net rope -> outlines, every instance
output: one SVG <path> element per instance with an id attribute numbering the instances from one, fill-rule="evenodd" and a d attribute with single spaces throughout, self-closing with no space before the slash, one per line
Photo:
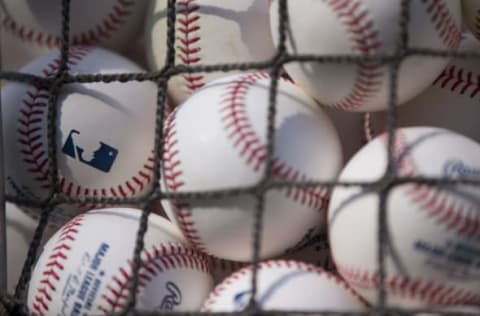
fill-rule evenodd
<path id="1" fill-rule="evenodd" d="M 278 44 L 276 54 L 269 60 L 262 62 L 186 66 L 175 64 L 175 38 L 176 0 L 168 0 L 167 19 L 167 50 L 165 66 L 159 71 L 140 73 L 94 74 L 71 74 L 67 63 L 70 44 L 70 16 L 75 13 L 70 10 L 71 0 L 62 0 L 61 10 L 62 18 L 61 47 L 61 64 L 54 77 L 47 78 L 16 72 L 0 71 L 0 80 L 25 83 L 50 90 L 48 105 L 48 126 L 47 130 L 48 144 L 50 190 L 48 198 L 41 201 L 7 195 L 5 200 L 27 207 L 36 207 L 42 210 L 15 293 L 1 293 L 0 315 L 28 315 L 25 301 L 26 291 L 40 243 L 51 214 L 57 205 L 65 203 L 86 203 L 128 205 L 135 204 L 140 206 L 143 210 L 136 238 L 136 244 L 133 256 L 133 277 L 130 286 L 128 303 L 123 311 L 114 315 L 130 315 L 134 310 L 139 282 L 138 273 L 141 263 L 140 254 L 144 246 L 143 240 L 147 229 L 148 216 L 152 213 L 153 203 L 161 199 L 174 199 L 178 201 L 192 201 L 206 199 L 221 199 L 247 193 L 256 198 L 256 209 L 254 221 L 252 291 L 250 303 L 244 311 L 232 313 L 214 313 L 218 315 L 386 315 L 407 315 L 429 310 L 415 310 L 387 309 L 385 304 L 387 296 L 385 288 L 385 254 L 393 251 L 390 246 L 387 222 L 386 202 L 389 194 L 393 188 L 408 183 L 414 183 L 432 186 L 446 186 L 458 184 L 480 185 L 480 180 L 451 179 L 424 177 L 398 177 L 393 156 L 394 130 L 396 119 L 398 72 L 400 64 L 406 57 L 421 56 L 437 58 L 480 59 L 480 54 L 473 52 L 461 52 L 424 49 L 409 46 L 408 33 L 410 0 L 401 0 L 400 30 L 395 51 L 391 54 L 381 54 L 365 56 L 305 55 L 292 55 L 287 52 L 286 42 L 289 19 L 287 1 L 279 0 L 278 12 L 280 21 L 277 34 Z M 378 193 L 380 206 L 378 230 L 377 234 L 379 243 L 378 253 L 379 279 L 379 304 L 365 313 L 326 311 L 305 312 L 261 311 L 255 301 L 257 290 L 257 264 L 261 247 L 259 237 L 263 227 L 262 216 L 265 203 L 265 193 L 272 189 L 289 188 L 326 188 L 360 186 L 369 191 Z M 283 65 L 294 61 L 339 64 L 377 63 L 389 66 L 389 97 L 387 123 L 388 141 L 388 167 L 384 176 L 376 182 L 308 181 L 273 181 L 273 162 L 277 88 Z M 167 81 L 172 77 L 179 74 L 217 71 L 228 72 L 233 70 L 248 71 L 255 70 L 268 72 L 271 76 L 268 105 L 267 144 L 267 155 L 263 177 L 255 186 L 200 192 L 163 192 L 159 185 L 163 146 Z M 70 83 L 125 82 L 130 81 L 150 81 L 156 83 L 158 90 L 157 98 L 153 184 L 151 190 L 142 197 L 130 198 L 80 197 L 76 198 L 65 196 L 58 191 L 59 180 L 56 143 L 57 129 L 54 123 L 58 115 L 55 105 L 62 87 Z M 170 312 L 138 312 L 139 315 L 197 315 L 200 313 Z M 437 314 L 454 315 L 445 311 Z"/>

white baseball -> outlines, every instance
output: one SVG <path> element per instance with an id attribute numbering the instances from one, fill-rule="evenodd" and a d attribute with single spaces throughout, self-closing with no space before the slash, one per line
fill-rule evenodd
<path id="1" fill-rule="evenodd" d="M 480 142 L 480 125 L 478 120 L 480 93 L 480 74 L 478 70 L 480 66 L 480 60 L 474 59 L 454 59 L 437 78 L 429 88 L 397 110 L 397 126 L 405 127 L 410 126 L 432 126 L 450 129 Z M 370 114 L 370 125 L 372 132 L 378 134 L 382 133 L 386 130 L 387 112 L 378 112 Z M 468 52 L 480 52 L 480 42 L 471 35 L 465 34 L 458 50 Z"/>
<path id="2" fill-rule="evenodd" d="M 62 0 L 44 0 L 40 1 L 20 0 L 3 0 L 0 6 L 0 17 L 2 32 L 2 49 L 3 69 L 16 70 L 31 60 L 48 51 L 59 47 L 61 42 Z M 143 24 L 147 1 L 143 0 L 138 1 L 134 0 L 83 0 L 79 1 L 71 1 L 70 16 L 70 37 L 72 45 L 98 45 L 120 51 L 126 51 L 134 40 Z"/>
<path id="3" fill-rule="evenodd" d="M 6 246 L 7 254 L 6 258 L 7 268 L 7 291 L 13 294 L 20 277 L 27 255 L 36 228 L 39 222 L 29 216 L 14 204 L 10 203 L 6 203 Z M 45 242 L 55 231 L 52 226 L 47 226 L 42 239 Z"/>
<path id="4" fill-rule="evenodd" d="M 338 277 L 318 267 L 298 261 L 282 260 L 274 260 L 259 263 L 257 270 L 258 275 L 256 301 L 262 310 L 326 311 L 366 311 L 366 304 L 351 289 L 345 282 Z M 251 295 L 252 267 L 248 266 L 236 272 L 226 279 L 214 289 L 202 307 L 202 311 L 209 312 L 224 312 L 241 311 L 248 305 Z"/>
<path id="5" fill-rule="evenodd" d="M 175 60 L 176 65 L 195 66 L 228 63 L 261 62 L 272 58 L 274 54 L 274 46 L 270 33 L 268 12 L 268 2 L 264 0 L 184 0 L 176 2 L 176 22 L 175 29 L 176 33 L 175 46 L 176 51 Z M 152 69 L 159 70 L 165 66 L 167 47 L 167 0 L 154 0 L 149 8 L 146 26 L 147 61 Z M 208 82 L 218 78 L 228 76 L 228 73 L 218 72 L 211 73 L 187 73 L 175 76 L 169 81 L 168 92 L 173 104 L 176 105 L 186 100 L 190 95 Z"/>
<path id="6" fill-rule="evenodd" d="M 393 54 L 399 41 L 401 12 L 401 0 L 388 1 L 380 0 L 328 0 L 324 1 L 310 0 L 287 1 L 290 20 L 287 42 L 288 53 L 295 54 L 336 55 L 364 55 Z M 375 111 L 387 108 L 389 97 L 389 66 L 374 62 L 354 64 L 299 62 L 286 64 L 285 69 L 295 82 L 304 88 L 322 104 L 349 111 Z M 457 48 L 460 39 L 462 20 L 460 0 L 426 0 L 410 2 L 409 47 L 447 50 Z M 399 103 L 406 102 L 429 86 L 447 64 L 449 60 L 438 58 L 410 57 L 402 62 L 399 76 L 398 97 Z M 273 34 L 278 34 L 278 0 L 273 0 L 271 8 L 271 26 Z M 278 36 L 273 35 L 273 39 L 278 41 Z"/>
<path id="7" fill-rule="evenodd" d="M 478 305 L 480 301 L 480 248 L 478 242 L 480 235 L 480 220 L 478 208 L 480 190 L 474 186 L 462 185 L 435 187 L 422 184 L 407 183 L 392 188 L 387 198 L 386 212 L 389 235 L 389 249 L 386 255 L 386 287 L 389 306 L 412 307 L 426 307 L 430 305 Z M 348 187 L 338 187 L 333 190 L 328 215 L 329 239 L 334 262 L 339 273 L 358 293 L 372 304 L 376 302 L 379 288 L 378 261 L 378 235 L 379 195 L 358 186 Z M 411 127 L 397 130 L 394 145 L 394 157 L 399 176 L 419 176 L 455 179 L 480 179 L 480 146 L 472 140 L 448 130 L 429 127 Z M 352 158 L 340 175 L 339 180 L 370 182 L 378 180 L 383 176 L 387 165 L 387 136 L 383 134 L 372 141 Z"/>
<path id="8" fill-rule="evenodd" d="M 153 165 L 153 148 L 155 125 L 156 97 L 156 87 L 152 82 L 104 83 L 68 84 L 63 86 L 57 102 L 57 156 L 59 171 L 59 191 L 69 197 L 116 197 L 120 198 L 137 197 L 146 192 L 151 185 Z M 9 194 L 32 199 L 42 199 L 46 197 L 51 185 L 48 176 L 49 159 L 47 144 L 47 107 L 49 95 L 48 89 L 20 83 L 10 83 L 2 88 L 2 109 L 5 156 L 6 189 Z M 142 71 L 139 67 L 121 56 L 100 48 L 82 47 L 73 47 L 69 53 L 69 65 L 71 74 L 92 73 L 100 73 L 104 74 Z M 59 66 L 59 52 L 53 52 L 34 61 L 22 69 L 23 72 L 48 77 L 54 76 Z M 92 206 L 82 205 L 74 208 L 61 206 L 59 211 L 52 212 L 52 221 L 63 222 L 73 215 L 68 212 Z"/>
<path id="9" fill-rule="evenodd" d="M 114 208 L 91 211 L 77 216 L 56 233 L 46 244 L 34 268 L 28 291 L 28 308 L 36 315 L 70 315 L 76 313 L 80 315 L 100 315 L 118 312 L 125 307 L 133 274 L 132 261 L 141 210 Z M 135 308 L 141 310 L 166 310 L 191 311 L 198 310 L 212 288 L 213 283 L 205 256 L 187 247 L 183 237 L 176 227 L 161 217 L 152 214 L 149 218 L 148 229 L 144 239 L 145 245 L 141 256 L 142 264 L 139 273 L 139 289 Z"/>
<path id="10" fill-rule="evenodd" d="M 480 3 L 476 0 L 462 0 L 463 16 L 465 23 L 473 34 L 478 38 L 480 38 Z"/>
<path id="11" fill-rule="evenodd" d="M 164 158 L 162 169 L 163 188 L 170 192 L 218 190 L 236 187 L 247 187 L 257 185 L 265 170 L 267 118 L 270 77 L 262 72 L 242 75 L 236 75 L 211 82 L 192 96 L 168 117 L 166 124 Z M 311 98 L 305 95 L 290 82 L 280 79 L 278 91 L 273 176 L 274 180 L 292 181 L 313 180 L 333 180 L 342 164 L 341 149 L 336 131 L 330 120 Z M 166 206 L 165 211 L 170 218 L 178 223 L 186 237 L 199 249 L 221 258 L 238 261 L 249 261 L 252 257 L 253 222 L 256 200 L 251 194 L 187 203 L 174 202 L 173 212 Z M 262 235 L 261 258 L 280 255 L 284 250 L 295 245 L 310 229 L 319 230 L 323 229 L 328 192 L 323 188 L 272 189 L 265 194 L 264 225 Z"/>

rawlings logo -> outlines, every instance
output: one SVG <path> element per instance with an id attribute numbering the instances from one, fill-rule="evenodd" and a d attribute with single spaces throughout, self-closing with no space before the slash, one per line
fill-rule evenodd
<path id="1" fill-rule="evenodd" d="M 480 169 L 474 168 L 476 167 L 466 165 L 465 163 L 460 160 L 448 160 L 444 165 L 443 169 L 443 173 L 446 177 L 456 179 L 467 179 L 480 178 Z"/>
<path id="2" fill-rule="evenodd" d="M 233 302 L 236 311 L 241 310 L 243 310 L 248 304 L 249 303 L 252 291 L 250 290 L 246 290 L 236 293 L 233 298 Z"/>
<path id="3" fill-rule="evenodd" d="M 174 310 L 175 307 L 181 304 L 182 300 L 182 295 L 180 290 L 176 284 L 170 281 L 166 283 L 166 287 L 167 293 L 163 298 L 161 303 L 158 307 L 157 309 L 164 310 Z"/>

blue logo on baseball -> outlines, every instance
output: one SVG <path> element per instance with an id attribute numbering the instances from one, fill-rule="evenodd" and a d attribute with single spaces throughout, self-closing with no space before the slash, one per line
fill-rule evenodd
<path id="1" fill-rule="evenodd" d="M 89 160 L 84 159 L 84 149 L 80 147 L 75 144 L 74 135 L 80 135 L 80 132 L 75 129 L 71 130 L 63 147 L 62 150 L 63 153 L 81 162 L 98 170 L 108 173 L 111 169 L 113 165 L 118 154 L 118 150 L 111 146 L 103 142 L 99 142 L 100 146 L 93 154 L 93 158 Z"/>

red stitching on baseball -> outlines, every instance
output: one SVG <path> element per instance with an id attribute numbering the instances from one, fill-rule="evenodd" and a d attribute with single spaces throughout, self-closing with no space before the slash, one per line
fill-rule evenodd
<path id="1" fill-rule="evenodd" d="M 270 79 L 269 75 L 265 73 L 251 73 L 243 76 L 225 88 L 225 93 L 221 102 L 222 105 L 221 112 L 225 130 L 234 147 L 239 150 L 240 156 L 245 159 L 246 164 L 252 167 L 254 172 L 259 172 L 265 161 L 267 154 L 267 149 L 256 133 L 247 114 L 245 102 L 246 95 L 251 87 L 259 80 Z M 323 210 L 328 203 L 327 190 L 322 188 L 300 188 L 296 187 L 286 189 L 286 196 L 296 202 L 316 210 Z M 285 181 L 307 181 L 307 175 L 282 162 L 276 156 L 273 160 L 273 177 L 278 180 Z"/>
<path id="2" fill-rule="evenodd" d="M 75 240 L 76 236 L 79 232 L 78 227 L 82 225 L 85 215 L 82 214 L 75 217 L 64 226 L 58 236 L 55 246 L 47 260 L 44 271 L 41 272 L 42 278 L 39 282 L 40 284 L 36 289 L 36 294 L 34 295 L 33 310 L 39 315 L 43 315 L 49 311 L 48 305 L 52 300 L 51 293 L 56 291 L 56 284 L 60 279 L 64 267 L 63 263 L 67 260 L 69 251 L 73 246 L 72 244 Z"/>
<path id="3" fill-rule="evenodd" d="M 226 87 L 226 93 L 222 101 L 222 118 L 226 132 L 236 148 L 240 149 L 240 156 L 246 159 L 246 163 L 252 167 L 254 172 L 258 172 L 266 156 L 266 147 L 261 142 L 252 127 L 246 115 L 244 98 L 250 86 L 259 80 L 271 78 L 267 73 L 252 73 L 241 77 L 238 81 Z M 178 158 L 179 152 L 176 125 L 176 110 L 168 118 L 166 122 L 166 132 L 164 150 L 164 170 L 167 189 L 176 192 L 186 184 L 182 177 L 183 173 L 180 159 Z M 316 210 L 323 211 L 328 203 L 328 191 L 324 188 L 289 188 L 284 191 L 287 198 Z M 187 203 L 173 202 L 177 221 L 186 238 L 198 249 L 204 252 L 208 252 L 195 226 L 195 222 L 192 217 L 192 212 Z M 274 158 L 273 167 L 273 177 L 278 180 L 303 181 L 307 179 L 306 175 L 285 164 Z"/>
<path id="4" fill-rule="evenodd" d="M 44 145 L 42 131 L 42 126 L 46 118 L 49 94 L 49 90 L 44 88 L 34 87 L 27 91 L 25 96 L 21 104 L 20 115 L 17 121 L 19 125 L 17 129 L 18 142 L 21 148 L 20 152 L 23 156 L 23 160 L 27 166 L 27 170 L 39 184 L 42 188 L 46 189 L 50 188 L 48 173 L 48 157 Z M 140 170 L 124 183 L 118 184 L 116 188 L 110 188 L 110 191 L 114 197 L 120 197 L 125 198 L 129 196 L 133 196 L 151 182 L 151 173 L 153 169 L 153 157 L 149 156 L 147 161 Z M 60 176 L 59 181 L 59 191 L 70 197 L 89 196 L 97 197 L 97 190 L 88 188 L 83 188 L 79 185 L 71 182 Z M 71 48 L 69 52 L 68 65 L 72 66 L 76 65 L 92 51 L 90 47 L 75 46 Z M 55 75 L 60 65 L 60 56 L 50 62 L 42 72 L 46 77 L 51 77 Z M 101 188 L 103 197 L 107 192 Z M 87 206 L 87 204 L 82 204 L 82 206 Z"/>
<path id="5" fill-rule="evenodd" d="M 334 274 L 314 265 L 292 260 L 273 260 L 257 263 L 257 272 L 263 269 L 282 268 L 294 268 L 297 270 L 311 272 L 321 276 L 325 276 L 329 280 L 334 282 L 358 299 L 363 305 L 368 306 L 368 303 L 356 293 L 353 290 L 344 280 Z M 233 284 L 235 281 L 251 272 L 252 265 L 249 265 L 232 274 L 223 281 L 213 290 L 201 309 L 202 312 L 211 312 L 214 304 L 216 304 L 218 298 L 227 288 L 227 286 Z"/>
<path id="6" fill-rule="evenodd" d="M 169 244 L 152 245 L 150 249 L 145 249 L 142 253 L 142 264 L 139 271 L 139 286 L 138 291 L 140 291 L 148 285 L 156 276 L 160 275 L 163 271 L 172 269 L 183 268 L 198 270 L 202 272 L 210 274 L 208 263 L 204 255 L 178 244 Z M 121 310 L 126 307 L 128 297 L 130 282 L 133 276 L 132 267 L 132 261 L 129 260 L 125 267 L 119 267 L 119 273 L 113 276 L 111 282 L 106 285 L 107 292 L 101 295 L 98 310 L 106 314 L 110 314 Z"/>
<path id="7" fill-rule="evenodd" d="M 354 50 L 364 54 L 369 55 L 377 53 L 382 44 L 379 38 L 377 29 L 374 24 L 374 20 L 370 17 L 369 12 L 361 7 L 361 2 L 356 0 L 330 0 L 325 3 L 336 13 L 338 18 L 347 30 L 350 35 L 350 40 L 352 41 Z M 359 108 L 365 105 L 369 99 L 379 91 L 382 84 L 382 79 L 384 75 L 384 70 L 382 64 L 364 63 L 358 63 L 357 77 L 350 94 L 339 101 L 332 104 L 336 109 L 349 110 Z"/>
<path id="8" fill-rule="evenodd" d="M 416 278 L 409 278 L 396 275 L 389 275 L 386 280 L 386 286 L 391 294 L 402 298 L 417 299 L 431 305 L 476 305 L 480 304 L 480 295 L 470 291 L 449 286 L 433 281 L 427 281 Z M 336 263 L 337 269 L 345 280 L 352 286 L 368 290 L 377 290 L 380 288 L 378 272 L 374 272 L 358 268 L 352 268 L 339 265 Z"/>
<path id="9" fill-rule="evenodd" d="M 43 147 L 42 125 L 47 112 L 49 93 L 48 89 L 38 87 L 34 87 L 27 91 L 25 96 L 22 101 L 18 119 L 19 127 L 17 128 L 18 142 L 20 146 L 24 161 L 28 167 L 27 171 L 33 175 L 35 180 L 38 181 L 41 187 L 47 189 L 50 187 L 48 179 L 48 159 L 46 151 Z M 91 50 L 86 47 L 73 47 L 69 53 L 68 64 L 71 65 L 85 57 Z M 56 73 L 60 64 L 60 58 L 56 58 L 48 64 L 41 72 L 47 77 L 53 77 Z"/>
<path id="10" fill-rule="evenodd" d="M 164 150 L 163 158 L 164 164 L 163 168 L 166 185 L 168 190 L 175 192 L 180 190 L 185 184 L 181 177 L 183 173 L 181 166 L 181 161 L 178 157 L 179 153 L 178 144 L 176 118 L 177 110 L 174 110 L 169 116 L 166 121 L 165 127 L 166 129 L 163 152 Z M 175 216 L 184 235 L 191 243 L 195 248 L 206 253 L 206 248 L 194 226 L 194 222 L 192 219 L 192 212 L 188 209 L 189 205 L 185 202 L 173 201 L 172 204 L 175 212 Z"/>
<path id="11" fill-rule="evenodd" d="M 444 89 L 457 93 L 461 95 L 465 95 L 471 98 L 475 98 L 480 91 L 480 74 L 475 74 L 471 71 L 458 67 L 454 65 L 450 65 L 440 74 L 432 85 Z"/>
<path id="12" fill-rule="evenodd" d="M 201 7 L 195 3 L 195 0 L 184 0 L 182 1 L 177 1 L 178 8 L 177 9 L 177 21 L 179 25 L 176 30 L 179 35 L 177 45 L 177 56 L 183 64 L 190 65 L 196 65 L 201 61 L 201 57 L 200 53 L 201 49 L 199 42 L 201 38 L 198 34 L 200 30 L 200 23 L 199 25 L 200 15 L 196 13 Z M 198 74 L 184 74 L 183 77 L 186 83 L 185 84 L 191 93 L 192 92 L 199 89 L 205 85 L 204 79 L 204 75 Z"/>
<path id="13" fill-rule="evenodd" d="M 412 204 L 418 205 L 420 210 L 426 213 L 427 216 L 436 223 L 444 226 L 448 230 L 469 238 L 475 238 L 480 237 L 480 219 L 477 215 L 477 211 L 476 206 L 466 207 L 465 203 L 450 198 L 451 193 L 447 190 L 443 190 L 424 184 L 409 184 L 404 191 Z M 406 149 L 408 145 L 405 136 L 401 132 L 397 130 L 395 135 L 394 152 L 395 161 L 400 162 L 398 169 L 401 176 L 414 176 L 418 174 L 417 168 L 410 152 L 405 153 Z M 385 134 L 381 136 L 385 141 L 387 139 Z"/>
<path id="14" fill-rule="evenodd" d="M 453 17 L 450 13 L 450 11 L 445 2 L 441 0 L 421 0 L 427 6 L 426 11 L 431 16 L 431 21 L 443 42 L 449 49 L 453 49 L 457 48 L 461 38 L 462 31 L 456 25 Z"/>
<path id="15" fill-rule="evenodd" d="M 88 30 L 72 36 L 72 45 L 90 45 L 95 44 L 102 40 L 107 40 L 111 38 L 113 32 L 117 31 L 120 26 L 126 22 L 128 17 L 132 13 L 131 8 L 136 2 L 132 0 L 117 0 L 110 12 L 106 15 L 102 21 L 93 26 Z M 24 25 L 20 25 L 9 16 L 8 15 L 4 15 L 1 22 L 5 30 L 9 31 L 24 41 L 34 43 L 40 46 L 45 46 L 51 49 L 59 47 L 61 42 L 61 37 L 52 35 L 47 33 L 43 33 L 37 30 L 28 27 Z"/>

